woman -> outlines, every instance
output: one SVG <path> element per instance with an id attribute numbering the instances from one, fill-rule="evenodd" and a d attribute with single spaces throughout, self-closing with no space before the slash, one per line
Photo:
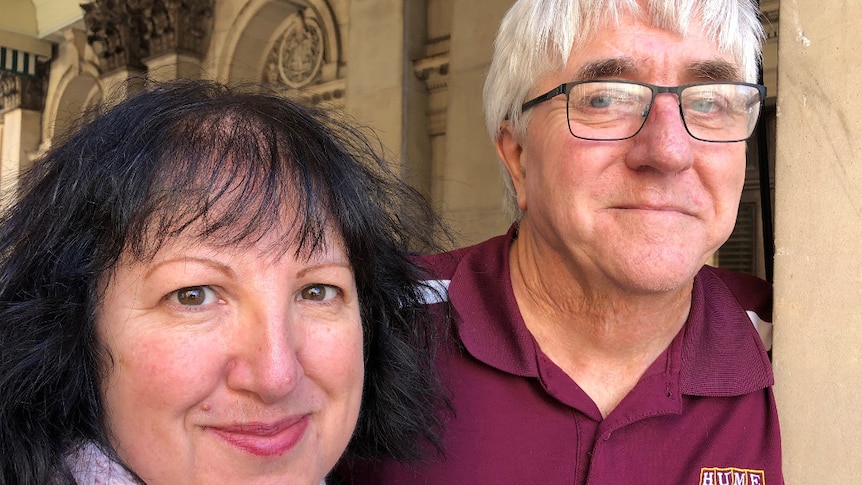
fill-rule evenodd
<path id="1" fill-rule="evenodd" d="M 359 132 L 346 123 L 273 94 L 254 93 L 205 81 L 180 81 L 153 86 L 102 113 L 44 155 L 23 178 L 17 202 L 3 214 L 0 227 L 0 483 L 80 483 L 274 483 L 319 484 L 347 447 L 352 456 L 414 459 L 436 441 L 438 395 L 422 301 L 421 275 L 407 250 L 431 245 L 435 219 L 419 195 L 397 180 Z"/>

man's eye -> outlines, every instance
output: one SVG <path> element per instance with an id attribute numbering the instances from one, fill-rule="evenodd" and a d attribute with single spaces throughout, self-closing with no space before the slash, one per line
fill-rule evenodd
<path id="1" fill-rule="evenodd" d="M 575 108 L 582 110 L 611 110 L 615 111 L 626 110 L 634 110 L 635 107 L 643 104 L 639 97 L 634 95 L 630 92 L 622 90 L 605 89 L 592 92 L 584 92 L 578 97 L 571 96 Z"/>
<path id="2" fill-rule="evenodd" d="M 322 284 L 312 284 L 302 289 L 299 296 L 301 299 L 313 301 L 325 301 L 335 297 L 339 294 L 338 288 L 334 286 Z"/>
<path id="3" fill-rule="evenodd" d="M 200 306 L 207 303 L 213 303 L 216 301 L 217 297 L 214 291 L 208 286 L 192 286 L 179 289 L 172 293 L 171 295 L 180 305 L 191 306 Z"/>
<path id="4" fill-rule="evenodd" d="M 587 102 L 591 108 L 606 108 L 610 106 L 614 103 L 615 99 L 613 97 L 606 95 L 601 96 L 593 96 L 589 98 Z"/>
<path id="5" fill-rule="evenodd" d="M 719 108 L 714 98 L 701 98 L 692 101 L 687 108 L 702 113 L 709 113 L 714 111 Z"/>

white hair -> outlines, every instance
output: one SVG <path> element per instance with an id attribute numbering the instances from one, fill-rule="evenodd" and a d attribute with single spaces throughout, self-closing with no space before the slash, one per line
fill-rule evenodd
<path id="1" fill-rule="evenodd" d="M 756 0 L 627 0 L 517 0 L 505 16 L 497 34 L 494 53 L 484 87 L 484 107 L 487 130 L 493 141 L 499 136 L 505 122 L 518 137 L 525 134 L 529 115 L 521 113 L 521 106 L 535 87 L 535 83 L 548 73 L 563 69 L 572 52 L 605 25 L 614 25 L 625 15 L 648 18 L 654 26 L 685 35 L 695 19 L 700 22 L 708 39 L 714 40 L 720 51 L 729 53 L 736 61 L 746 82 L 756 82 L 764 36 Z M 504 208 L 512 219 L 520 217 L 512 179 L 501 165 L 505 190 Z"/>

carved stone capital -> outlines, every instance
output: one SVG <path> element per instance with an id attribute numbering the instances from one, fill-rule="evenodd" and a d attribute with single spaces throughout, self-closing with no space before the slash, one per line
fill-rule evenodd
<path id="1" fill-rule="evenodd" d="M 448 83 L 449 55 L 446 53 L 431 56 L 416 60 L 413 63 L 414 75 L 420 80 L 424 81 L 429 92 L 433 93 L 447 88 Z"/>
<path id="2" fill-rule="evenodd" d="M 141 58 L 146 56 L 146 48 L 142 41 L 141 34 L 141 26 L 139 20 L 134 17 L 128 3 L 124 0 L 94 0 L 93 2 L 80 5 L 84 11 L 84 19 L 87 30 L 87 42 L 93 49 L 99 59 L 100 67 L 103 72 L 109 72 L 121 68 L 143 69 Z"/>
<path id="3" fill-rule="evenodd" d="M 764 0 L 760 2 L 761 14 L 761 21 L 768 39 L 774 38 L 778 36 L 779 13 L 779 4 L 778 0 Z"/>
<path id="4" fill-rule="evenodd" d="M 0 73 L 0 112 L 5 112 L 20 108 L 25 110 L 40 111 L 43 109 L 44 101 L 44 78 L 40 77 L 35 78 L 31 77 L 8 73 Z"/>
<path id="5" fill-rule="evenodd" d="M 156 56 L 168 53 L 187 53 L 202 59 L 206 50 L 206 43 L 213 28 L 214 10 L 214 0 L 129 0 L 130 8 L 141 21 L 143 39 L 147 47 L 149 56 Z"/>
<path id="6" fill-rule="evenodd" d="M 87 30 L 87 40 L 98 57 L 103 73 L 123 68 L 135 70 L 145 68 L 142 59 L 163 54 L 180 52 L 202 57 L 206 49 L 206 43 L 212 30 L 213 20 L 214 0 L 95 0 L 81 5 Z"/>

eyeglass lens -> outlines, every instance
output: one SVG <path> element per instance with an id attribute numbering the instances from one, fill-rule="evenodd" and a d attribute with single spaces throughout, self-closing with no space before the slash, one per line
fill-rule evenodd
<path id="1" fill-rule="evenodd" d="M 597 81 L 574 84 L 568 96 L 568 115 L 570 131 L 575 137 L 596 140 L 616 140 L 632 137 L 639 131 L 645 122 L 653 100 L 653 87 L 634 83 Z M 756 87 L 743 84 L 706 83 L 688 86 L 679 91 L 679 102 L 685 127 L 694 138 L 706 141 L 737 141 L 747 139 L 753 131 L 759 113 L 760 93 Z"/>

